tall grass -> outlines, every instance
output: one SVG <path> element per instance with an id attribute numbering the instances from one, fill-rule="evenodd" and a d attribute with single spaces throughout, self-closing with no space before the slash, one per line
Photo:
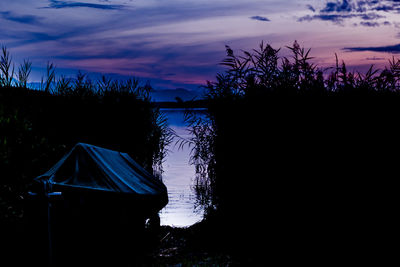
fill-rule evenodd
<path id="1" fill-rule="evenodd" d="M 18 81 L 17 86 L 19 87 L 26 88 L 27 86 L 28 81 L 32 68 L 32 62 L 31 62 L 28 60 L 24 60 L 22 64 L 20 66 L 18 70 Z"/>
<path id="2" fill-rule="evenodd" d="M 344 61 L 340 62 L 336 54 L 336 64 L 330 68 L 321 68 L 311 62 L 310 49 L 303 48 L 296 42 L 291 46 L 287 47 L 292 53 L 292 57 L 279 57 L 280 49 L 274 49 L 269 45 L 262 42 L 258 48 L 251 51 L 243 51 L 241 55 L 237 55 L 230 47 L 226 46 L 227 57 L 220 63 L 228 69 L 223 73 L 216 74 L 216 82 L 208 82 L 206 86 L 208 103 L 208 112 L 205 120 L 189 116 L 188 123 L 194 136 L 191 141 L 195 148 L 192 154 L 192 163 L 196 166 L 197 174 L 197 186 L 202 203 L 207 207 L 217 207 L 219 199 L 217 185 L 219 171 L 218 153 L 227 153 L 220 143 L 226 143 L 222 139 L 226 138 L 227 129 L 240 128 L 241 118 L 246 119 L 260 125 L 266 125 L 265 129 L 257 129 L 264 132 L 269 130 L 268 123 L 270 114 L 265 113 L 272 106 L 276 107 L 276 103 L 284 102 L 294 104 L 286 111 L 276 111 L 274 120 L 284 119 L 286 112 L 298 112 L 293 109 L 301 103 L 314 105 L 318 102 L 322 103 L 333 101 L 333 99 L 351 99 L 355 108 L 361 99 L 386 97 L 385 101 L 396 99 L 400 96 L 400 60 L 391 59 L 385 69 L 375 69 L 372 65 L 365 74 L 357 71 L 349 72 Z M 246 134 L 236 142 L 246 142 L 245 138 L 252 138 Z M 345 114 L 336 106 L 338 117 Z M 305 112 L 309 107 L 300 107 L 299 112 Z M 348 110 L 350 116 L 352 110 Z M 237 144 L 231 144 L 234 148 Z M 223 187 L 219 190 L 225 191 Z"/>
<path id="3" fill-rule="evenodd" d="M 152 86 L 135 78 L 124 81 L 113 80 L 103 77 L 98 81 L 93 81 L 85 74 L 79 72 L 75 79 L 62 76 L 56 77 L 56 67 L 51 62 L 47 64 L 46 76 L 42 80 L 40 88 L 29 89 L 29 77 L 32 65 L 30 61 L 24 61 L 18 69 L 17 78 L 14 74 L 10 53 L 3 46 L 0 67 L 1 80 L 0 87 L 0 199 L 1 219 L 14 220 L 19 220 L 23 213 L 22 201 L 27 187 L 33 178 L 46 171 L 70 149 L 78 142 L 85 142 L 128 153 L 138 162 L 150 171 L 162 172 L 162 161 L 166 154 L 166 149 L 172 138 L 172 133 L 159 109 L 153 105 L 149 95 Z"/>
<path id="4" fill-rule="evenodd" d="M 207 210 L 207 218 L 214 225 L 208 238 L 221 247 L 250 252 L 256 251 L 267 259 L 285 259 L 291 254 L 296 260 L 308 255 L 308 260 L 319 254 L 322 259 L 342 259 L 343 253 L 338 248 L 351 249 L 351 245 L 358 248 L 351 256 L 360 257 L 359 251 L 370 251 L 378 241 L 366 234 L 382 221 L 387 221 L 395 202 L 393 189 L 397 178 L 391 173 L 397 173 L 400 147 L 400 133 L 398 125 L 400 120 L 400 60 L 392 59 L 384 69 L 376 69 L 372 66 L 366 73 L 350 72 L 344 63 L 337 60 L 333 67 L 324 69 L 311 62 L 311 52 L 295 42 L 290 48 L 292 57 L 279 57 L 279 51 L 262 42 L 257 49 L 237 55 L 230 47 L 226 47 L 227 57 L 220 63 L 227 67 L 226 71 L 217 75 L 215 82 L 208 82 L 206 87 L 208 108 L 205 120 L 193 118 L 189 120 L 194 137 L 191 141 L 194 145 L 192 160 L 197 169 L 196 185 L 199 201 Z"/>
<path id="5" fill-rule="evenodd" d="M 12 66 L 12 59 L 9 52 L 4 45 L 2 48 L 0 59 L 0 69 L 1 73 L 0 78 L 1 84 L 4 86 L 11 86 L 13 81 L 14 71 L 14 66 Z"/>

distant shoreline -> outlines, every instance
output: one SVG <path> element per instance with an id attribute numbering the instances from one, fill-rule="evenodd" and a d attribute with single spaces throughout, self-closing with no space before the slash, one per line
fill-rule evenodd
<path id="1" fill-rule="evenodd" d="M 155 107 L 162 109 L 196 109 L 205 110 L 207 109 L 207 105 L 205 100 L 199 100 L 195 101 L 177 102 L 152 102 Z"/>

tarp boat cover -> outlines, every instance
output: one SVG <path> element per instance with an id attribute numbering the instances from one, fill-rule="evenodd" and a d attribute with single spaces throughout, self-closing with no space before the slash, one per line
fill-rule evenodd
<path id="1" fill-rule="evenodd" d="M 57 163 L 48 171 L 44 174 L 36 178 L 35 180 L 44 184 L 47 192 L 68 190 L 66 191 L 107 192 L 127 196 L 141 201 L 142 207 L 147 206 L 151 209 L 161 210 L 168 202 L 167 189 L 163 183 L 144 169 L 127 154 L 83 143 L 78 143 Z"/>

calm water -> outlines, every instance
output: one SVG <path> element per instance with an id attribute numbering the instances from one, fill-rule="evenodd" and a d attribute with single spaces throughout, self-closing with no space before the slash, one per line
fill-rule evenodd
<path id="1" fill-rule="evenodd" d="M 202 210 L 195 209 L 195 195 L 192 188 L 195 176 L 195 167 L 189 164 L 191 147 L 186 146 L 181 150 L 177 144 L 176 146 L 174 141 L 169 148 L 170 151 L 163 165 L 164 169 L 163 180 L 168 189 L 169 203 L 160 213 L 161 223 L 163 225 L 170 225 L 183 227 L 191 225 L 199 221 L 203 218 L 203 214 Z M 177 135 L 183 138 L 189 138 L 190 135 L 184 122 L 184 110 L 180 109 L 161 109 L 168 119 L 170 127 L 175 131 Z M 200 114 L 201 114 L 201 111 L 195 111 Z"/>

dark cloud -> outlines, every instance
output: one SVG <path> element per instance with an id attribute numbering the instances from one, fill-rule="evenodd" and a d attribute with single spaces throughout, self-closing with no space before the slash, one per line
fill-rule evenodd
<path id="1" fill-rule="evenodd" d="M 360 25 L 368 27 L 375 27 L 383 25 L 391 25 L 391 22 L 387 21 L 381 23 L 376 20 L 385 18 L 384 13 L 400 13 L 400 0 L 384 0 L 380 1 L 376 0 L 338 0 L 334 1 L 329 1 L 317 12 L 314 7 L 307 5 L 307 8 L 317 14 L 312 15 L 308 15 L 298 18 L 298 22 L 317 20 L 330 21 L 336 24 L 342 24 L 346 19 L 357 18 L 362 21 L 358 24 Z"/>
<path id="2" fill-rule="evenodd" d="M 324 13 L 339 12 L 351 12 L 352 10 L 352 6 L 349 2 L 348 0 L 344 0 L 341 2 L 328 2 L 325 7 L 320 12 Z"/>
<path id="3" fill-rule="evenodd" d="M 400 44 L 396 44 L 398 45 L 385 46 L 373 47 L 355 47 L 343 48 L 343 50 L 351 52 L 359 52 L 368 51 L 379 52 L 396 53 L 400 53 Z"/>
<path id="4" fill-rule="evenodd" d="M 381 24 L 377 22 L 373 22 L 365 21 L 367 22 L 362 21 L 361 23 L 360 21 L 360 25 L 368 27 L 379 27 L 380 25 Z"/>
<path id="5" fill-rule="evenodd" d="M 265 21 L 266 22 L 270 21 L 268 18 L 260 16 L 253 16 L 249 18 L 251 19 L 261 21 Z"/>
<path id="6" fill-rule="evenodd" d="M 68 43 L 68 38 L 78 36 L 78 33 L 74 32 L 70 32 L 62 33 L 63 32 L 55 33 L 49 33 L 38 31 L 33 31 L 17 30 L 12 32 L 6 32 L 2 33 L 2 37 L 7 38 L 13 40 L 8 43 L 11 47 L 16 47 L 23 46 L 29 44 L 39 44 L 45 46 L 47 46 L 43 43 L 51 41 L 57 42 L 61 45 L 62 44 Z"/>
<path id="7" fill-rule="evenodd" d="M 375 20 L 383 18 L 385 18 L 385 16 L 380 15 L 376 13 L 367 13 L 363 14 L 360 14 L 359 17 L 363 20 Z"/>
<path id="8" fill-rule="evenodd" d="M 319 11 L 322 12 L 330 13 L 335 12 L 356 12 L 361 13 L 371 11 L 386 11 L 384 12 L 399 11 L 400 9 L 400 1 L 394 0 L 384 0 L 380 1 L 376 0 L 341 0 L 343 1 L 327 2 L 324 8 Z"/>
<path id="9" fill-rule="evenodd" d="M 317 15 L 312 15 L 314 16 L 307 15 L 298 19 L 299 22 L 308 21 L 318 20 L 327 21 L 331 21 L 335 23 L 342 23 L 345 19 L 352 18 L 356 17 L 358 15 L 348 14 L 319 14 Z"/>
<path id="10" fill-rule="evenodd" d="M 63 8 L 78 8 L 82 7 L 98 9 L 107 10 L 115 10 L 124 8 L 124 6 L 122 5 L 101 4 L 97 4 L 81 2 L 66 1 L 50 0 L 50 2 L 48 8 L 60 9 Z"/>
<path id="11" fill-rule="evenodd" d="M 41 19 L 41 18 L 36 16 L 30 15 L 23 15 L 15 14 L 14 12 L 6 11 L 1 11 L 0 13 L 0 17 L 1 17 L 4 19 L 15 22 L 26 24 L 39 24 Z"/>
<path id="12" fill-rule="evenodd" d="M 315 12 L 316 12 L 316 9 L 311 5 L 307 5 L 307 7 L 310 11 Z"/>
<path id="13" fill-rule="evenodd" d="M 79 36 L 79 33 L 73 32 L 60 33 L 52 34 L 41 32 L 29 31 L 31 32 L 26 32 L 20 36 L 23 39 L 25 39 L 30 42 L 36 42 L 53 41 L 64 40 L 70 37 Z"/>
<path id="14" fill-rule="evenodd" d="M 374 56 L 375 57 L 366 58 L 366 60 L 373 61 L 381 61 L 386 59 L 382 57 L 378 57 Z"/>

